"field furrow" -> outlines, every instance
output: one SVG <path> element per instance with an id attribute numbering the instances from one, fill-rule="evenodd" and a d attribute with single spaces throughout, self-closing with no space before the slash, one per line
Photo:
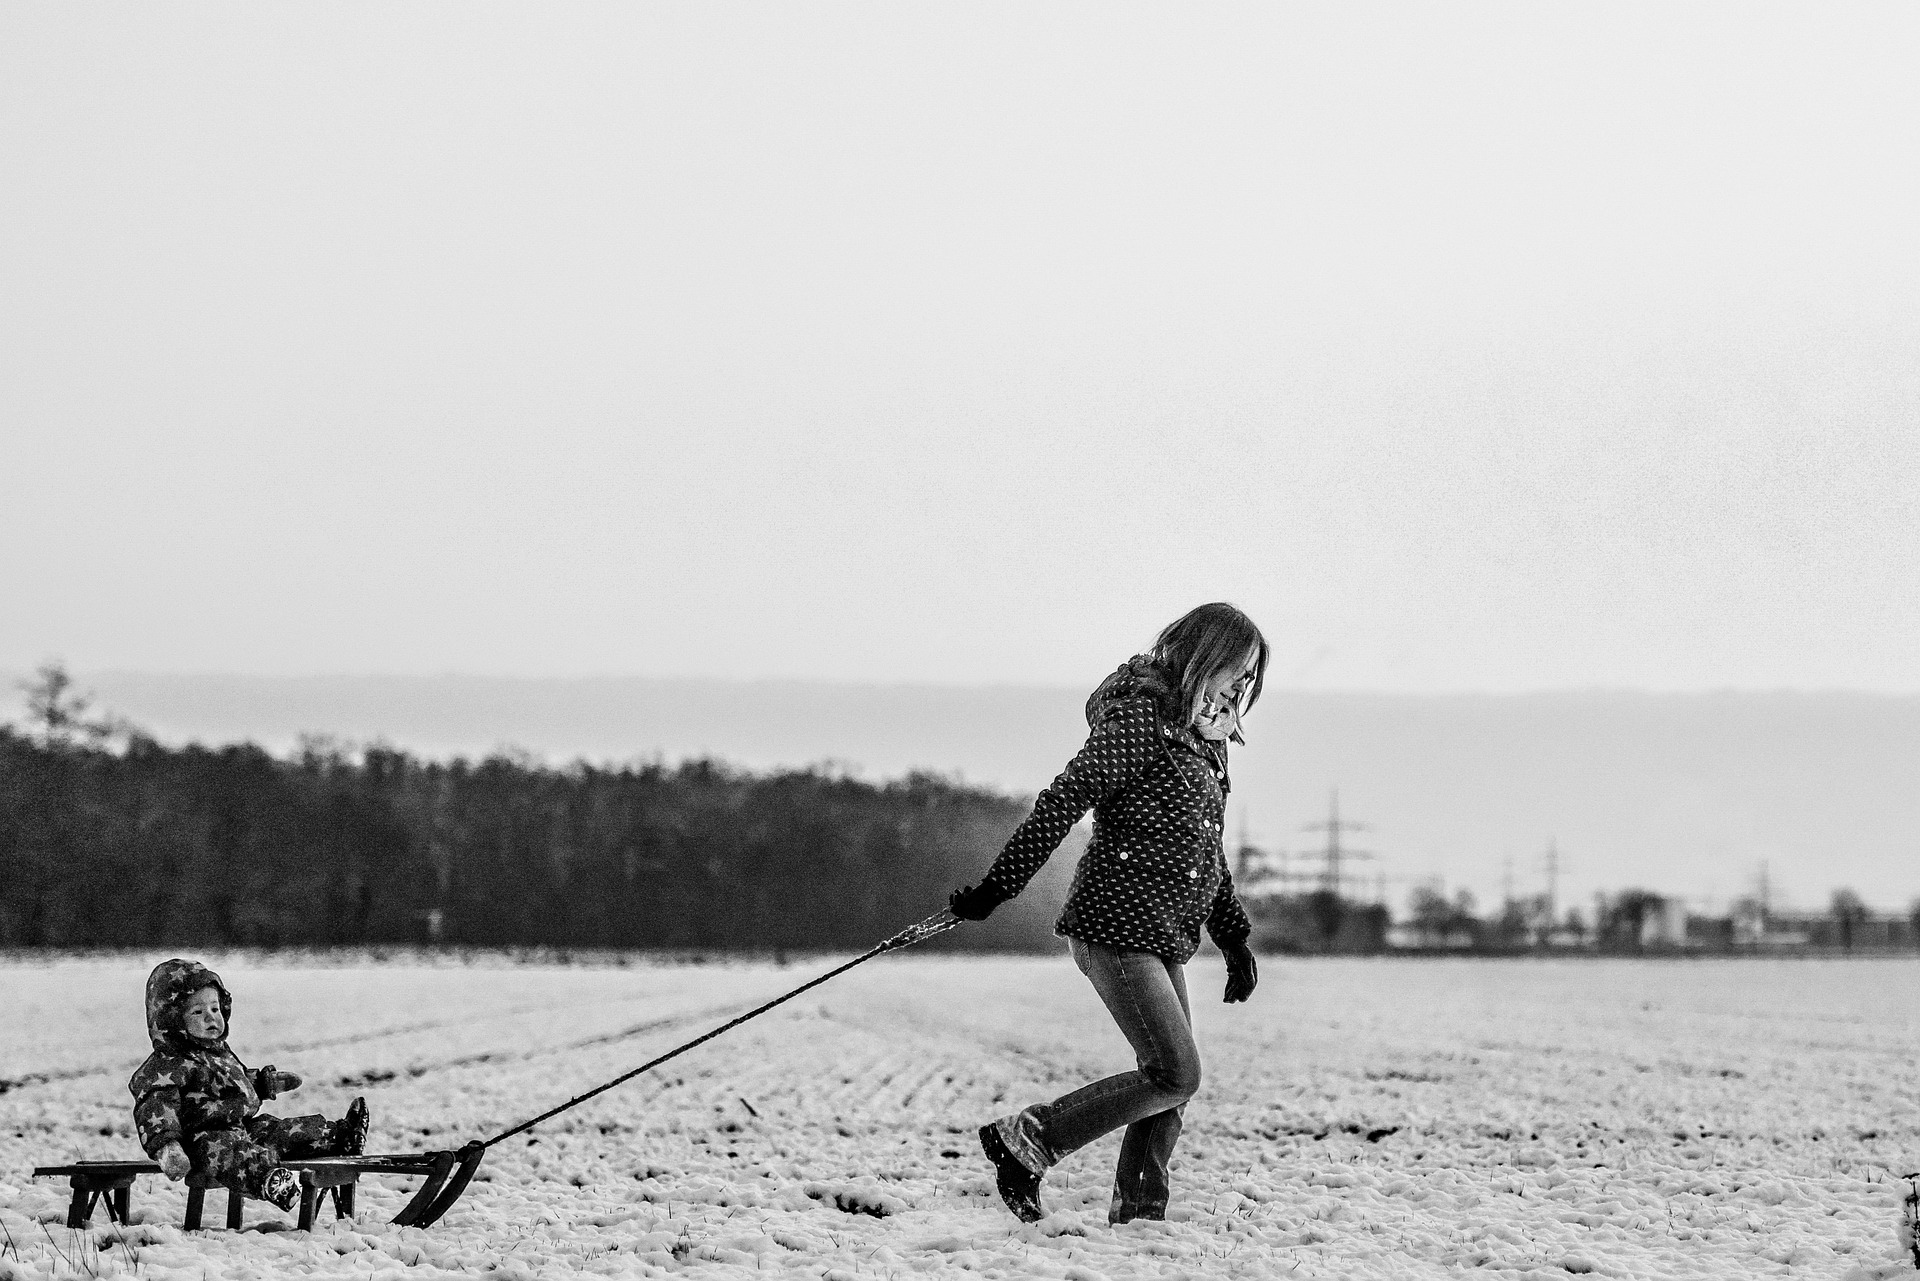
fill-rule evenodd
<path id="1" fill-rule="evenodd" d="M 1046 1180 L 1047 1220 L 1021 1226 L 1001 1208 L 972 1132 L 983 1120 L 1131 1066 L 1131 1051 L 1067 960 L 907 957 L 876 961 L 494 1148 L 464 1200 L 431 1231 L 391 1228 L 410 1181 L 369 1179 L 360 1223 L 291 1234 L 275 1211 L 254 1212 L 247 1232 L 180 1233 L 181 1189 L 144 1180 L 132 1228 L 64 1229 L 65 1187 L 30 1177 L 33 1164 L 134 1152 L 122 1071 L 143 1047 L 139 992 L 149 958 L 0 967 L 0 1019 L 24 1034 L 0 1056 L 15 1083 L 0 1099 L 0 1267 L 34 1280 L 68 1275 L 82 1253 L 99 1275 L 278 1277 L 400 1268 L 411 1274 L 743 1276 L 1234 1277 L 1672 1277 L 1895 1277 L 1898 1176 L 1919 1163 L 1916 962 L 1270 962 L 1252 1003 L 1222 1006 L 1217 964 L 1190 967 L 1206 1078 L 1187 1112 L 1168 1222 L 1106 1225 L 1114 1135 L 1068 1157 Z M 306 967 L 212 957 L 236 993 L 235 1046 L 250 1062 L 272 1060 L 313 1082 L 272 1110 L 337 1114 L 356 1092 L 373 1105 L 376 1149 L 418 1151 L 491 1134 L 597 1085 L 831 966 L 352 966 Z M 57 990 L 85 1017 L 46 1023 Z"/>

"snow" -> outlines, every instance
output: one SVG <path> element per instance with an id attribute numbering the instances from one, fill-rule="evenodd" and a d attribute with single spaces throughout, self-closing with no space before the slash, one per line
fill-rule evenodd
<path id="1" fill-rule="evenodd" d="M 1904 1174 L 1920 1165 L 1915 1110 L 1920 961 L 1264 961 L 1260 990 L 1246 1006 L 1223 1006 L 1218 962 L 1190 966 L 1206 1079 L 1188 1111 L 1167 1223 L 1105 1224 L 1114 1135 L 1070 1157 L 1046 1181 L 1047 1220 L 1020 1225 L 1000 1206 L 972 1132 L 981 1121 L 1130 1065 L 1124 1042 L 1066 958 L 970 959 L 907 954 L 873 961 L 491 1152 L 466 1197 L 430 1230 L 390 1227 L 411 1180 L 364 1180 L 360 1218 L 299 1233 L 274 1209 L 250 1202 L 244 1231 L 181 1232 L 183 1189 L 150 1177 L 135 1188 L 134 1225 L 65 1229 L 65 1180 L 32 1178 L 33 1165 L 137 1155 L 124 1079 L 144 1054 L 140 989 L 154 956 L 0 962 L 0 1281 L 95 1275 L 269 1281 L 285 1277 L 944 1277 L 1597 1277 L 1654 1278 L 1810 1276 L 1861 1281 L 1912 1274 L 1899 1240 Z M 835 957 L 794 964 L 525 965 L 488 957 L 464 964 L 328 961 L 206 955 L 235 993 L 234 1044 L 244 1059 L 301 1072 L 309 1084 L 270 1109 L 338 1114 L 356 1092 L 373 1106 L 375 1151 L 450 1147 L 525 1119 L 832 967 Z M 225 1222 L 217 1192 L 206 1221 Z"/>

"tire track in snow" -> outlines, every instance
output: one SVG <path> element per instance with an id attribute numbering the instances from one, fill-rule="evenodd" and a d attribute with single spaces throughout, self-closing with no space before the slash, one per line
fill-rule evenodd
<path id="1" fill-rule="evenodd" d="M 32 1072 L 11 1078 L 0 1078 L 0 1095 L 4 1095 L 14 1090 L 124 1071 L 130 1075 L 139 1065 L 139 1061 L 129 1061 L 122 1064 L 40 1072 Z"/>
<path id="2" fill-rule="evenodd" d="M 838 1085 L 828 1093 L 827 1100 L 834 1109 L 838 1110 L 873 1099 L 897 1073 L 897 1051 L 890 1048 L 880 1053 L 866 1056 L 853 1065 L 838 1068 Z"/>
<path id="3" fill-rule="evenodd" d="M 544 1003 L 519 1006 L 508 1010 L 472 1018 L 452 1018 L 429 1020 L 363 1033 L 346 1034 L 338 1036 L 271 1046 L 261 1052 L 266 1054 L 301 1053 L 319 1049 L 366 1043 L 371 1041 L 453 1026 L 465 1026 L 554 1009 L 572 1008 L 605 1003 L 597 1000 L 573 1002 L 561 1006 Z"/>
<path id="4" fill-rule="evenodd" d="M 487 1051 L 394 1069 L 372 1069 L 339 1077 L 333 1084 L 345 1088 L 360 1088 L 404 1079 L 411 1080 L 435 1072 L 479 1064 L 524 1062 L 574 1050 L 609 1044 L 696 1021 L 729 1016 L 752 1007 L 746 1001 L 653 1019 L 618 1031 L 524 1051 Z"/>
<path id="5" fill-rule="evenodd" d="M 949 1070 L 944 1064 L 936 1064 L 919 1077 L 901 1098 L 897 1106 L 904 1111 L 910 1109 L 914 1101 L 934 1078 Z M 951 1081 L 951 1075 L 947 1078 Z"/>
<path id="6" fill-rule="evenodd" d="M 891 1009 L 883 1020 L 850 1017 L 838 1008 L 826 1023 L 802 1013 L 787 1027 L 777 1055 L 739 1063 L 729 1076 L 732 1084 L 765 1108 L 869 1116 L 910 1116 L 922 1121 L 987 1112 L 1012 1095 L 1048 1088 L 1034 1082 L 1050 1078 L 1091 1080 L 1103 1073 L 1080 1071 L 1081 1065 L 1061 1056 L 1036 1054 L 1030 1047 L 992 1038 L 978 1038 L 944 1020 L 915 1018 Z M 901 1092 L 898 1098 L 887 1097 L 890 1087 Z M 1110 1071 L 1123 1070 L 1126 1065 L 1115 1062 Z"/>
<path id="7" fill-rule="evenodd" d="M 255 1052 L 262 1061 L 271 1063 L 276 1056 L 360 1044 L 457 1026 L 464 1027 L 546 1011 L 593 1006 L 616 1005 L 652 999 L 649 995 L 613 1001 L 597 999 L 557 1004 L 542 1003 L 519 1006 L 508 1010 L 475 1016 L 426 1020 L 370 1031 L 304 1041 L 270 1044 Z M 66 1069 L 27 1072 L 15 1077 L 0 1079 L 0 1096 L 18 1089 L 107 1075 L 130 1074 L 144 1061 L 143 1057 L 109 1064 Z M 604 1038 L 616 1040 L 634 1034 L 634 1028 Z M 576 1048 L 594 1043 L 591 1039 L 565 1048 Z"/>

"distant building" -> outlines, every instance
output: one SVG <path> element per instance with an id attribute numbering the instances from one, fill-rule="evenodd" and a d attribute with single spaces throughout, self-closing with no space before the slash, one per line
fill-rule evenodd
<path id="1" fill-rule="evenodd" d="M 1647 905 L 1640 920 L 1638 942 L 1640 948 L 1655 949 L 1686 948 L 1689 944 L 1687 915 L 1684 902 L 1678 899 L 1667 899 Z"/>
<path id="2" fill-rule="evenodd" d="M 1735 949 L 1768 951 L 1802 949 L 1810 944 L 1811 934 L 1801 920 L 1778 913 L 1768 913 L 1754 900 L 1746 899 L 1737 904 L 1729 919 L 1729 942 Z"/>
<path id="3" fill-rule="evenodd" d="M 1384 939 L 1388 947 L 1396 950 L 1469 951 L 1479 946 L 1474 930 L 1462 925 L 1445 928 L 1435 928 L 1410 922 L 1405 922 L 1389 926 Z"/>

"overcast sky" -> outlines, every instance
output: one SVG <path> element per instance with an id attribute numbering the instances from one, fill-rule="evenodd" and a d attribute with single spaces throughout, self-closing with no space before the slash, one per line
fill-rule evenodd
<path id="1" fill-rule="evenodd" d="M 0 669 L 61 655 L 76 670 L 707 676 L 1085 685 L 1190 605 L 1225 597 L 1249 609 L 1275 645 L 1274 679 L 1299 690 L 1512 691 L 1575 686 L 1920 689 L 1920 9 L 1908 4 L 740 5 L 8 5 L 0 11 Z"/>

